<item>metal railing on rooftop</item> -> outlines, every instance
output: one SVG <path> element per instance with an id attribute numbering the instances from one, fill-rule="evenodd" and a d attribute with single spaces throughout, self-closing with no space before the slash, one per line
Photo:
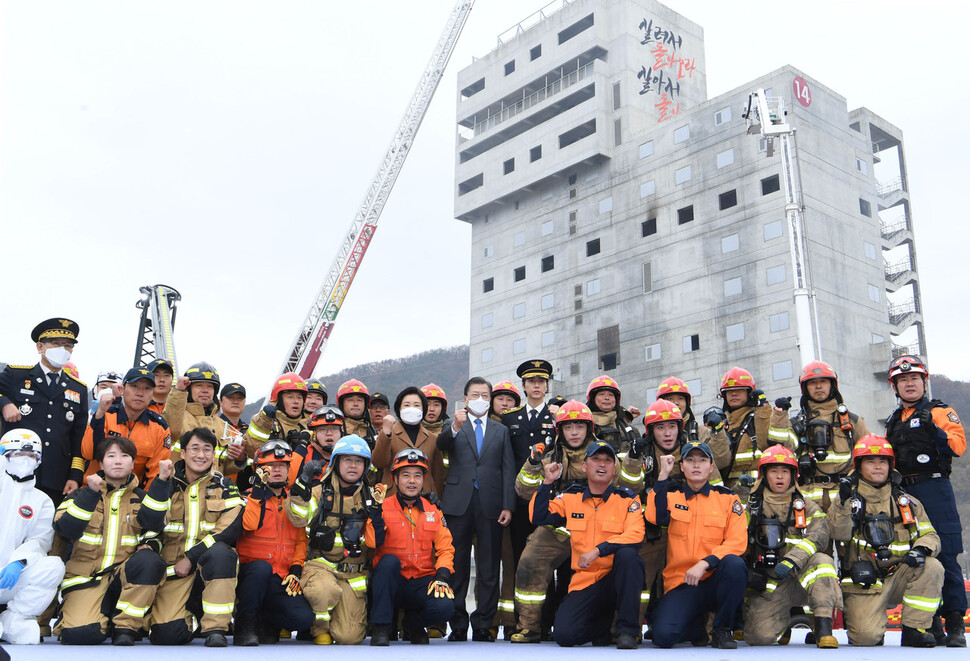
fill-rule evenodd
<path id="1" fill-rule="evenodd" d="M 466 127 L 459 128 L 459 136 L 463 142 L 479 136 L 483 133 L 554 96 L 586 79 L 592 75 L 594 62 L 590 62 L 550 83 L 543 88 L 528 95 L 523 90 L 523 97 L 510 105 L 503 108 L 498 112 L 477 123 L 470 129 Z"/>
<path id="2" fill-rule="evenodd" d="M 553 14 L 572 3 L 575 0 L 554 0 L 513 26 L 501 33 L 497 37 L 497 46 L 501 46 L 543 21 Z"/>

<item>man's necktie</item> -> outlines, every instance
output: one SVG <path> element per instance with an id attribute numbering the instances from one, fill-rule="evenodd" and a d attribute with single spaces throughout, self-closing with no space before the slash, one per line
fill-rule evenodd
<path id="1" fill-rule="evenodd" d="M 477 419 L 474 421 L 475 429 L 475 433 L 477 444 L 477 449 L 479 456 L 481 455 L 484 437 L 484 432 L 481 419 Z"/>

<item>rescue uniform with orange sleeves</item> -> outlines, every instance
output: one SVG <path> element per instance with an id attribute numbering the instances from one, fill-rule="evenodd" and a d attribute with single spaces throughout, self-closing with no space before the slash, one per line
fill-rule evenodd
<path id="1" fill-rule="evenodd" d="M 687 433 L 683 426 L 685 414 L 669 399 L 659 399 L 648 407 L 642 419 L 647 433 L 633 445 L 635 455 L 642 455 L 643 479 L 637 492 L 645 503 L 647 494 L 658 478 L 661 456 L 668 455 L 679 457 L 683 445 L 687 440 Z M 644 560 L 645 578 L 640 607 L 641 621 L 648 617 L 647 609 L 654 610 L 659 597 L 659 577 L 666 563 L 667 529 L 647 522 L 645 529 L 645 538 L 639 548 L 639 555 Z M 667 450 L 656 437 L 655 425 L 667 421 L 678 422 L 678 434 L 673 446 Z M 724 486 L 716 464 L 708 481 L 713 486 Z M 683 480 L 679 464 L 675 462 L 668 480 Z M 717 464 L 717 453 L 713 459 Z"/>
<path id="2" fill-rule="evenodd" d="M 244 494 L 245 506 L 242 518 L 242 532 L 236 544 L 240 564 L 236 590 L 237 606 L 234 624 L 234 645 L 246 645 L 278 641 L 280 630 L 293 631 L 309 630 L 315 616 L 299 588 L 308 542 L 306 528 L 293 526 L 284 510 L 288 489 L 288 482 L 274 483 L 258 473 L 263 466 L 273 462 L 294 463 L 292 450 L 284 441 L 270 440 L 257 451 L 256 461 L 257 483 Z M 249 638 L 245 643 L 241 637 Z"/>
<path id="3" fill-rule="evenodd" d="M 663 574 L 665 592 L 655 609 L 652 625 L 654 646 L 668 648 L 685 641 L 706 641 L 706 624 L 708 612 L 715 612 L 714 629 L 730 632 L 737 612 L 743 600 L 747 579 L 747 571 L 742 557 L 747 547 L 747 523 L 743 506 L 737 494 L 726 488 L 705 483 L 696 493 L 686 482 L 676 483 L 667 478 L 656 482 L 649 493 L 644 511 L 647 523 L 668 527 L 666 564 Z M 701 560 L 707 561 L 708 569 L 695 586 L 685 582 L 685 574 Z M 698 449 L 713 461 L 713 455 L 709 447 L 698 442 L 690 442 L 682 447 L 681 460 Z"/>
<path id="4" fill-rule="evenodd" d="M 808 606 L 814 617 L 816 645 L 821 648 L 838 648 L 838 643 L 832 634 L 834 612 L 843 608 L 838 576 L 833 558 L 823 551 L 829 546 L 829 527 L 825 512 L 814 502 L 805 498 L 796 487 L 798 463 L 793 451 L 780 446 L 773 446 L 764 452 L 759 461 L 760 482 L 752 492 L 748 504 L 749 532 L 749 549 L 746 557 L 750 568 L 749 589 L 744 612 L 744 640 L 750 645 L 771 645 L 780 639 L 789 626 L 791 608 Z M 791 472 L 791 479 L 787 488 L 777 492 L 766 484 L 767 472 L 771 466 L 782 466 Z"/>
<path id="5" fill-rule="evenodd" d="M 938 615 L 946 620 L 946 646 L 951 647 L 966 647 L 964 616 L 967 610 L 967 597 L 958 556 L 963 552 L 962 527 L 950 478 L 952 459 L 962 456 L 967 448 L 965 432 L 956 411 L 940 400 L 930 400 L 925 394 L 928 372 L 925 363 L 916 356 L 906 355 L 896 359 L 890 366 L 889 379 L 900 400 L 900 405 L 887 419 L 886 437 L 896 453 L 896 468 L 903 475 L 902 486 L 923 503 L 930 521 L 940 537 L 941 547 L 937 557 L 945 571 L 941 605 Z M 919 398 L 911 398 L 897 386 L 898 377 L 908 373 L 920 374 L 924 383 Z M 940 620 L 935 620 L 933 632 L 939 645 L 944 643 Z"/>
<path id="6" fill-rule="evenodd" d="M 405 609 L 405 630 L 410 631 L 411 642 L 427 642 L 424 627 L 450 620 L 454 613 L 454 598 L 447 598 L 438 584 L 447 586 L 454 568 L 454 549 L 451 535 L 441 510 L 431 499 L 422 495 L 413 500 L 406 500 L 398 492 L 383 501 L 379 516 L 369 520 L 365 533 L 366 545 L 376 550 L 370 579 L 373 595 L 371 622 L 375 628 L 390 629 L 396 606 Z M 392 469 L 410 465 L 422 467 L 427 476 L 428 457 L 413 450 L 414 460 L 395 460 Z M 397 456 L 410 452 L 405 448 Z"/>
<path id="7" fill-rule="evenodd" d="M 554 574 L 571 557 L 570 534 L 566 527 L 540 526 L 529 537 L 515 573 L 514 593 L 516 622 L 516 633 L 511 635 L 511 641 L 517 643 L 541 643 L 544 611 L 549 586 Z M 515 492 L 523 501 L 530 501 L 543 482 L 544 467 L 553 461 L 562 465 L 561 475 L 551 486 L 553 498 L 575 484 L 584 485 L 588 482 L 582 467 L 588 445 L 598 440 L 594 435 L 594 415 L 587 406 L 573 400 L 564 404 L 556 413 L 557 434 L 554 446 L 547 450 L 541 446 L 534 448 L 533 454 L 522 466 L 515 480 Z M 642 486 L 642 461 L 626 456 L 621 460 L 616 458 L 613 485 L 637 493 Z M 586 436 L 578 447 L 570 447 L 562 435 L 561 424 L 573 421 L 585 422 L 587 426 Z"/>
<path id="8" fill-rule="evenodd" d="M 159 553 L 158 533 L 164 529 L 170 504 L 172 481 L 158 478 L 153 481 L 147 493 L 138 487 L 138 479 L 130 474 L 127 483 L 115 489 L 105 480 L 97 492 L 86 486 L 68 495 L 55 514 L 54 531 L 74 543 L 61 587 L 61 617 L 54 630 L 64 644 L 99 644 L 105 640 L 112 625 L 116 636 L 123 631 L 134 636 L 147 625 L 146 615 L 151 607 L 159 584 L 164 580 L 165 564 Z M 153 548 L 137 549 L 146 543 Z"/>
<path id="9" fill-rule="evenodd" d="M 235 483 L 214 470 L 189 483 L 184 460 L 175 464 L 174 484 L 169 519 L 162 534 L 162 556 L 167 566 L 165 582 L 158 588 L 152 610 L 151 643 L 164 645 L 185 644 L 192 640 L 194 615 L 199 619 L 202 633 L 227 635 L 234 608 L 238 555 L 232 547 L 242 531 L 243 502 Z M 185 557 L 191 562 L 191 569 L 186 577 L 179 577 L 175 572 L 175 564 Z M 201 583 L 201 613 L 192 613 L 187 604 L 199 590 L 197 582 Z"/>
<path id="10" fill-rule="evenodd" d="M 934 647 L 935 640 L 928 630 L 939 605 L 944 571 L 940 562 L 934 557 L 940 550 L 940 540 L 921 503 L 889 479 L 877 486 L 859 478 L 859 463 L 865 457 L 878 456 L 887 457 L 893 470 L 894 452 L 886 439 L 870 434 L 857 442 L 852 454 L 857 470 L 842 482 L 839 493 L 828 512 L 833 540 L 838 543 L 846 628 L 850 644 L 862 646 L 882 645 L 887 624 L 886 611 L 902 603 L 901 623 L 903 630 L 901 646 Z"/>
<path id="11" fill-rule="evenodd" d="M 637 621 L 640 591 L 643 581 L 643 565 L 636 550 L 644 534 L 643 511 L 638 498 L 632 490 L 610 485 L 601 493 L 593 494 L 587 484 L 576 484 L 553 496 L 552 485 L 543 483 L 536 492 L 530 504 L 530 516 L 536 526 L 564 527 L 570 532 L 571 564 L 573 572 L 567 596 L 559 606 L 554 625 L 555 640 L 561 646 L 575 646 L 598 640 L 608 635 L 615 616 L 615 632 L 618 637 L 624 634 L 637 641 L 642 625 Z M 589 444 L 583 456 L 587 459 L 600 452 L 617 458 L 612 446 L 601 440 Z M 580 567 L 580 557 L 596 548 L 600 555 L 586 567 Z"/>
<path id="12" fill-rule="evenodd" d="M 118 435 L 128 437 L 135 445 L 138 452 L 132 471 L 141 486 L 147 486 L 158 475 L 158 463 L 170 457 L 172 441 L 168 426 L 163 417 L 147 408 L 134 420 L 129 419 L 122 400 L 119 399 L 112 404 L 101 418 L 93 416 L 82 439 L 82 456 L 90 462 L 84 476 L 92 475 L 101 469 L 100 463 L 94 458 L 94 449 L 108 435 Z"/>

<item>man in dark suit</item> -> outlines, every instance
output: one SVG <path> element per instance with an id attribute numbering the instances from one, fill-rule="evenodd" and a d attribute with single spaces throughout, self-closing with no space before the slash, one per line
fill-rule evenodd
<path id="1" fill-rule="evenodd" d="M 0 375 L 0 410 L 2 414 L 0 433 L 16 427 L 33 430 L 43 441 L 44 459 L 36 473 L 36 486 L 59 505 L 64 496 L 79 488 L 84 469 L 84 461 L 81 454 L 81 443 L 87 425 L 88 401 L 86 385 L 61 368 L 70 361 L 79 331 L 78 324 L 68 319 L 54 318 L 42 322 L 33 329 L 31 336 L 41 357 L 40 362 L 33 366 L 8 366 Z"/>
<path id="2" fill-rule="evenodd" d="M 442 503 L 448 526 L 452 533 L 455 550 L 455 572 L 452 579 L 456 608 L 451 624 L 450 641 L 466 641 L 469 620 L 465 604 L 469 581 L 472 540 L 477 536 L 476 574 L 478 606 L 471 616 L 473 640 L 491 642 L 495 640 L 489 631 L 496 613 L 499 594 L 499 571 L 501 556 L 502 527 L 509 525 L 515 500 L 514 483 L 516 472 L 508 430 L 505 426 L 488 418 L 492 384 L 480 377 L 473 377 L 466 384 L 464 389 L 466 409 L 457 411 L 453 422 L 442 430 L 437 439 L 437 448 L 449 452 L 450 464 Z"/>
<path id="3" fill-rule="evenodd" d="M 521 378 L 525 400 L 522 406 L 511 409 L 502 415 L 502 423 L 509 429 L 514 461 L 518 471 L 530 456 L 532 446 L 543 443 L 547 449 L 555 444 L 555 413 L 558 407 L 546 406 L 545 399 L 548 388 L 548 382 L 552 375 L 553 367 L 548 361 L 540 359 L 524 361 L 517 369 L 517 375 Z M 535 530 L 529 518 L 528 501 L 519 499 L 510 525 L 513 558 L 516 566 L 525 547 L 528 536 Z"/>

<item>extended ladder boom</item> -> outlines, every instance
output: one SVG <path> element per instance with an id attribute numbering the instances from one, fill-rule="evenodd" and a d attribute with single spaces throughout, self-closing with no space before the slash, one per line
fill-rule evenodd
<path id="1" fill-rule="evenodd" d="M 413 143 L 414 139 L 473 5 L 475 0 L 460 0 L 453 9 L 447 23 L 372 183 L 341 245 L 327 277 L 314 300 L 281 368 L 280 373 L 294 371 L 307 379 L 311 376 L 333 328 L 336 318 L 376 230 L 381 213 Z"/>
<path id="2" fill-rule="evenodd" d="M 135 305 L 142 310 L 133 365 L 137 367 L 144 367 L 156 359 L 166 359 L 172 362 L 175 374 L 179 373 L 177 367 L 173 334 L 177 305 L 181 298 L 180 292 L 166 285 L 157 284 L 152 286 L 143 286 L 138 290 L 144 295 Z"/>

